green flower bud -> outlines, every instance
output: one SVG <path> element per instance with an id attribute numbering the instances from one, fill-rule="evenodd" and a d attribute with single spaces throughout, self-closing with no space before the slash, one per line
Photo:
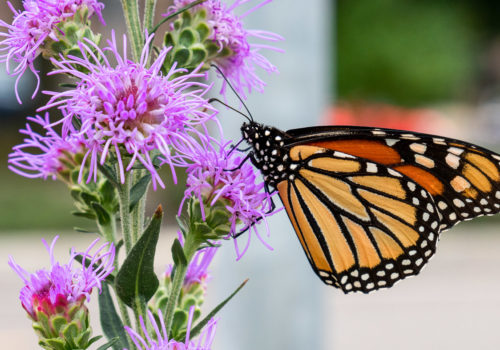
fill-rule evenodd
<path id="1" fill-rule="evenodd" d="M 78 44 L 86 39 L 89 40 L 97 45 L 100 41 L 101 35 L 93 33 L 90 27 L 91 23 L 88 17 L 89 11 L 87 7 L 84 7 L 75 12 L 74 16 L 66 18 L 57 24 L 58 31 L 54 31 L 56 39 L 50 38 L 46 40 L 41 48 L 41 52 L 44 58 L 49 59 L 52 57 L 57 59 L 61 54 L 66 57 L 69 55 L 80 56 L 81 54 Z"/>
<path id="2" fill-rule="evenodd" d="M 179 67 L 193 69 L 204 63 L 202 69 L 203 70 L 209 69 L 211 61 L 218 56 L 231 54 L 225 48 L 221 47 L 209 38 L 211 31 L 211 27 L 207 22 L 206 9 L 200 9 L 194 12 L 185 11 L 173 22 L 173 30 L 166 33 L 164 40 L 165 46 L 171 46 L 172 48 L 167 57 L 164 63 L 164 67 L 167 71 L 175 61 Z"/>

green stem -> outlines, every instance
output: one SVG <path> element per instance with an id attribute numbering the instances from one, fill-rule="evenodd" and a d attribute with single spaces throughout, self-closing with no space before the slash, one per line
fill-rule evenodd
<path id="1" fill-rule="evenodd" d="M 139 297 L 136 297 L 134 301 L 133 307 L 135 319 L 136 319 L 136 330 L 140 330 L 139 331 L 142 337 L 143 336 L 145 335 L 140 323 L 140 316 L 142 316 L 145 320 L 146 316 L 147 308 L 146 303 L 143 298 Z"/>
<path id="2" fill-rule="evenodd" d="M 110 224 L 105 226 L 98 225 L 101 232 L 106 241 L 116 244 L 116 218 L 114 214 L 111 213 Z M 122 321 L 127 326 L 131 327 L 131 323 L 126 306 L 118 297 L 117 301 L 120 310 Z M 118 257 L 116 257 L 113 263 L 115 271 L 119 271 Z"/>
<path id="3" fill-rule="evenodd" d="M 120 312 L 122 319 L 123 324 L 129 326 L 127 327 L 132 327 L 132 325 L 128 311 L 126 305 L 118 298 L 116 298 L 119 306 Z M 115 294 L 116 296 L 116 291 Z"/>
<path id="4" fill-rule="evenodd" d="M 132 54 L 135 62 L 139 61 L 144 43 L 144 39 L 143 32 L 140 21 L 139 16 L 138 0 L 122 0 L 122 6 L 126 23 L 128 33 L 132 49 Z"/>
<path id="5" fill-rule="evenodd" d="M 147 188 L 145 193 L 139 201 L 135 207 L 132 212 L 132 235 L 133 245 L 137 242 L 144 229 L 144 219 L 145 207 L 147 196 Z M 146 170 L 136 169 L 138 170 L 134 170 L 133 181 L 132 187 L 146 174 Z"/>
<path id="6" fill-rule="evenodd" d="M 151 33 L 151 32 L 153 25 L 155 13 L 155 9 L 157 0 L 146 0 L 145 5 L 144 15 L 143 22 L 143 28 L 144 28 L 149 32 L 147 33 Z"/>
<path id="7" fill-rule="evenodd" d="M 133 246 L 132 229 L 131 225 L 130 204 L 130 190 L 131 174 L 127 172 L 125 175 L 125 182 L 118 186 L 119 201 L 121 224 L 122 234 L 125 246 L 126 251 L 127 255 L 131 250 Z"/>
<path id="8" fill-rule="evenodd" d="M 177 305 L 187 271 L 188 266 L 191 260 L 202 242 L 197 239 L 197 234 L 192 231 L 186 234 L 185 241 L 183 249 L 187 262 L 186 264 L 180 264 L 175 266 L 175 270 L 174 277 L 172 283 L 172 288 L 170 294 L 168 298 L 167 304 L 164 316 L 166 329 L 168 335 L 170 333 L 172 324 L 175 307 Z"/>
<path id="9" fill-rule="evenodd" d="M 114 214 L 110 214 L 110 223 L 107 225 L 101 225 L 97 222 L 98 227 L 100 232 L 107 242 L 111 242 L 116 245 L 116 218 Z"/>

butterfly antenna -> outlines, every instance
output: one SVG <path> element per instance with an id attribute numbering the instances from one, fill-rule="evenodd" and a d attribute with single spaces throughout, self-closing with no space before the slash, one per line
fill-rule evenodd
<path id="1" fill-rule="evenodd" d="M 235 108 L 230 106 L 224 102 L 217 98 L 210 98 L 207 103 L 218 102 L 228 108 L 241 115 L 247 119 L 248 121 L 252 122 L 253 120 L 251 119 L 245 114 Z"/>
<path id="2" fill-rule="evenodd" d="M 227 78 L 221 70 L 217 65 L 211 64 L 211 67 L 215 68 L 222 77 L 241 103 L 247 112 L 249 116 L 249 118 L 247 117 L 248 120 L 252 122 L 254 121 L 253 117 L 250 111 L 247 107 L 240 95 L 238 94 Z M 233 108 L 232 108 L 233 110 L 235 109 Z"/>

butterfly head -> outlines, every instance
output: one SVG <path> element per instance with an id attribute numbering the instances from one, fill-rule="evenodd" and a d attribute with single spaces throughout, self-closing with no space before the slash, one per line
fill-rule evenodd
<path id="1" fill-rule="evenodd" d="M 253 163 L 262 173 L 266 182 L 273 187 L 279 182 L 286 177 L 286 170 L 288 167 L 288 153 L 284 148 L 288 135 L 282 131 L 276 128 L 253 122 L 249 122 L 242 125 L 241 129 L 243 137 L 250 145 L 252 149 L 250 157 Z"/>

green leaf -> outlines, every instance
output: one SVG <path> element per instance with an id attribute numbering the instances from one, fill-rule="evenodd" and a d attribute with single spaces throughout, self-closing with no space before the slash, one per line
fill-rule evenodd
<path id="1" fill-rule="evenodd" d="M 196 66 L 206 59 L 207 55 L 207 53 L 203 46 L 199 46 L 197 45 L 190 48 L 192 54 L 191 65 Z"/>
<path id="2" fill-rule="evenodd" d="M 116 197 L 116 193 L 115 189 L 113 185 L 109 180 L 104 180 L 106 181 L 103 181 L 99 188 L 99 191 L 102 197 L 102 203 L 106 205 L 107 203 L 108 205 L 113 203 Z"/>
<path id="3" fill-rule="evenodd" d="M 93 202 L 99 202 L 99 200 L 97 196 L 91 193 L 87 192 L 81 192 L 80 195 L 81 198 L 85 204 L 89 207 L 91 207 Z"/>
<path id="4" fill-rule="evenodd" d="M 210 41 L 205 43 L 205 47 L 208 52 L 208 55 L 211 57 L 216 55 L 219 51 L 220 47 L 216 44 Z"/>
<path id="5" fill-rule="evenodd" d="M 165 35 L 164 39 L 164 43 L 165 47 L 173 47 L 175 44 L 175 42 L 171 33 L 169 32 L 168 31 Z"/>
<path id="6" fill-rule="evenodd" d="M 77 184 L 78 184 L 79 171 L 80 171 L 79 169 L 75 169 L 72 171 L 71 172 L 70 176 L 72 183 Z"/>
<path id="7" fill-rule="evenodd" d="M 109 342 L 103 345 L 96 349 L 99 350 L 105 350 L 113 346 L 119 339 L 117 336 L 116 338 L 111 339 Z M 118 349 L 114 347 L 112 347 L 115 349 Z"/>
<path id="8" fill-rule="evenodd" d="M 73 199 L 77 201 L 80 201 L 81 199 L 80 194 L 81 196 L 82 190 L 79 188 L 75 188 L 75 187 L 71 189 L 70 193 Z"/>
<path id="9" fill-rule="evenodd" d="M 187 27 L 191 25 L 192 17 L 189 11 L 183 11 L 180 17 L 182 18 L 183 22 L 183 27 Z"/>
<path id="10" fill-rule="evenodd" d="M 179 241 L 176 237 L 172 246 L 172 255 L 174 263 L 177 266 L 183 265 L 183 266 L 187 265 L 187 260 L 182 246 Z"/>
<path id="11" fill-rule="evenodd" d="M 163 212 L 162 207 L 159 206 L 153 216 L 150 223 L 140 238 L 127 256 L 116 277 L 115 288 L 117 294 L 126 305 L 132 306 L 136 298 L 141 298 L 146 302 L 153 296 L 158 287 L 159 281 L 153 269 L 155 251 L 159 236 Z"/>
<path id="12" fill-rule="evenodd" d="M 102 338 L 102 337 L 103 336 L 99 335 L 97 336 L 96 336 L 88 340 L 88 344 L 89 346 L 95 342 Z M 89 331 L 91 330 L 90 328 Z"/>
<path id="13" fill-rule="evenodd" d="M 200 41 L 204 41 L 209 36 L 210 30 L 209 26 L 204 22 L 200 22 L 196 27 L 196 29 L 199 35 Z"/>
<path id="14" fill-rule="evenodd" d="M 97 217 L 92 213 L 84 212 L 72 211 L 71 214 L 78 217 L 81 217 L 89 219 L 94 219 Z"/>
<path id="15" fill-rule="evenodd" d="M 179 37 L 179 44 L 185 46 L 185 47 L 189 47 L 194 44 L 195 40 L 195 34 L 192 29 L 188 28 L 182 30 Z"/>
<path id="16" fill-rule="evenodd" d="M 81 233 L 88 233 L 97 234 L 97 232 L 95 230 L 83 228 L 81 227 L 73 227 L 73 230 Z"/>
<path id="17" fill-rule="evenodd" d="M 184 235 L 184 237 L 187 231 L 187 227 L 186 224 L 183 219 L 179 216 L 175 216 L 176 220 L 181 231 Z"/>
<path id="18" fill-rule="evenodd" d="M 96 214 L 99 225 L 104 226 L 108 225 L 110 223 L 111 219 L 110 215 L 104 207 L 100 204 L 96 202 L 91 202 L 91 206 L 95 213 Z"/>
<path id="19" fill-rule="evenodd" d="M 74 116 L 71 121 L 74 128 L 78 131 L 80 130 L 81 126 L 82 125 L 81 120 L 78 119 L 78 117 Z"/>
<path id="20" fill-rule="evenodd" d="M 173 56 L 173 61 L 178 63 L 178 67 L 184 67 L 185 64 L 190 61 L 191 51 L 186 48 L 179 48 L 174 51 Z"/>
<path id="21" fill-rule="evenodd" d="M 203 319 L 199 322 L 192 328 L 190 333 L 190 337 L 194 337 L 198 335 L 203 328 L 209 321 L 212 317 L 216 315 L 218 311 L 228 303 L 244 286 L 248 281 L 248 279 L 246 279 L 232 294 L 218 305 Z"/>
<path id="22" fill-rule="evenodd" d="M 102 329 L 107 338 L 111 341 L 106 344 L 111 344 L 107 347 L 113 346 L 113 350 L 120 350 L 124 348 L 129 348 L 128 342 L 122 321 L 117 313 L 109 291 L 109 287 L 107 283 L 103 283 L 101 293 L 98 300 L 99 301 L 100 319 Z"/>
<path id="23" fill-rule="evenodd" d="M 50 345 L 49 349 L 60 350 L 65 350 L 65 345 L 64 347 L 65 342 L 60 338 L 54 338 L 50 339 L 45 339 L 39 343 L 43 343 L 48 345 L 49 347 Z"/>
<path id="24" fill-rule="evenodd" d="M 98 164 L 98 168 L 101 173 L 116 187 L 119 183 L 115 170 L 111 167 L 105 164 L 102 165 Z"/>
<path id="25" fill-rule="evenodd" d="M 151 175 L 149 174 L 143 177 L 134 185 L 130 191 L 130 211 L 132 211 L 137 204 L 147 191 L 149 184 L 151 180 Z"/>
<path id="26" fill-rule="evenodd" d="M 65 88 L 69 88 L 74 89 L 78 86 L 76 84 L 72 83 L 60 83 L 59 86 Z"/>
<path id="27" fill-rule="evenodd" d="M 188 319 L 188 314 L 186 311 L 182 310 L 176 310 L 173 317 L 172 326 L 171 331 L 172 337 L 176 338 L 175 337 L 179 332 L 183 327 L 184 329 Z"/>

